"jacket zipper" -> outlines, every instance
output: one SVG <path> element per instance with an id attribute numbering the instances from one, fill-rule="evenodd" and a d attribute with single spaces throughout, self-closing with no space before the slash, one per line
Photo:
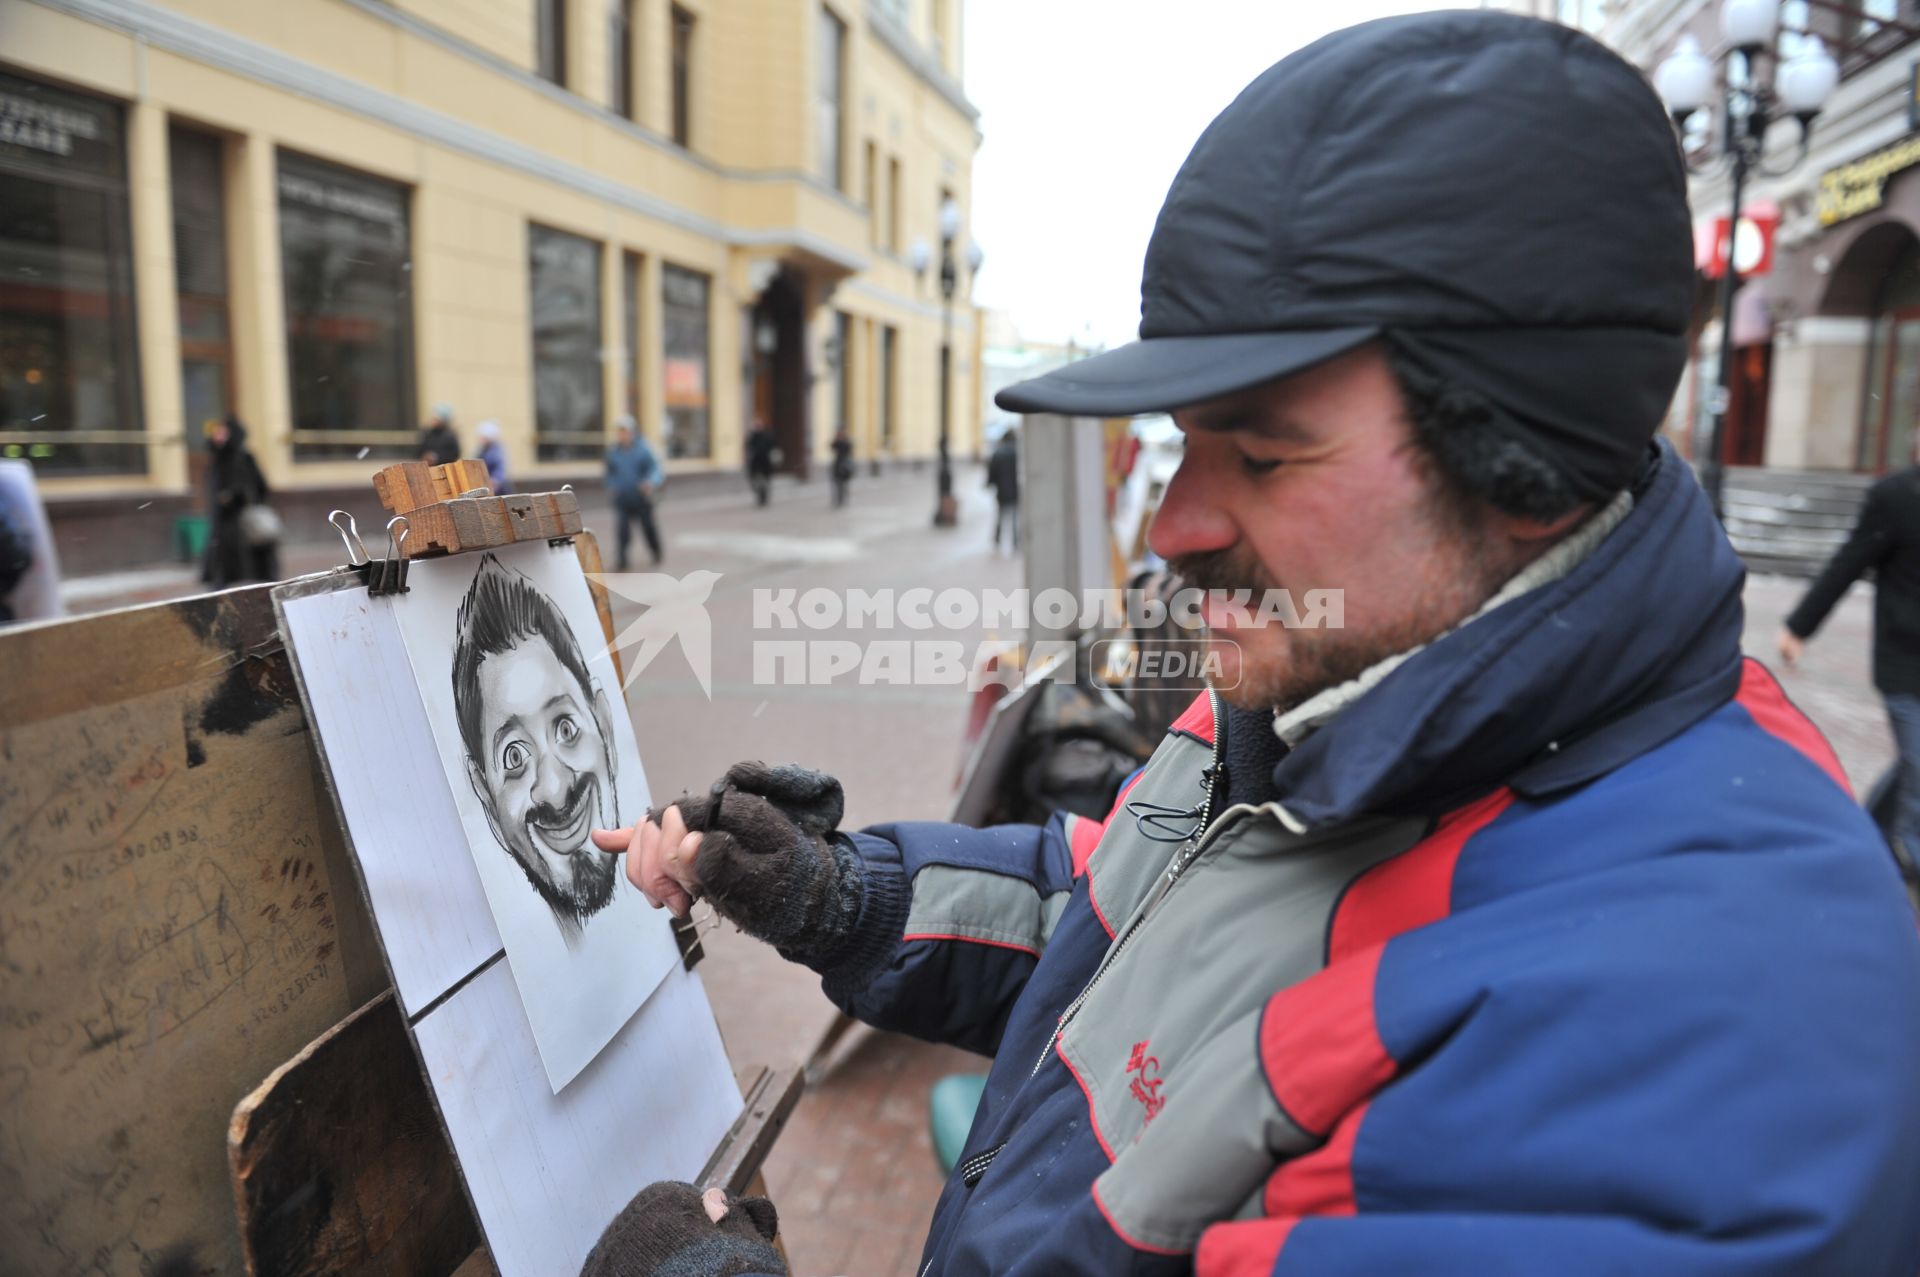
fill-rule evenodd
<path id="1" fill-rule="evenodd" d="M 1092 978 L 1061 1015 L 1040 1056 L 1029 1073 L 1029 1080 L 1036 1076 L 1054 1050 L 1067 1024 L 1085 1002 L 1106 972 L 1120 955 L 1148 916 L 1196 858 L 1211 820 L 1215 787 L 1221 764 L 1223 734 L 1218 694 L 1209 687 L 1208 698 L 1215 727 L 1211 766 L 1207 773 L 1199 823 L 1191 837 L 1178 850 L 1142 907 L 1136 911 L 1131 922 L 1109 951 Z"/>

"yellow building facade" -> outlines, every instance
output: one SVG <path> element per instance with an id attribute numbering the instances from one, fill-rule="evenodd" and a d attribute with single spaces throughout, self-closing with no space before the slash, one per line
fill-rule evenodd
<path id="1" fill-rule="evenodd" d="M 982 408 L 966 226 L 977 117 L 960 90 L 961 0 L 10 0 L 0 6 L 0 220 L 0 455 L 31 457 L 52 513 L 135 494 L 190 509 L 203 419 L 237 412 L 270 484 L 287 494 L 361 487 L 377 465 L 418 455 L 418 429 L 439 404 L 451 406 L 467 456 L 480 420 L 498 422 L 516 487 L 593 477 L 612 420 L 630 411 L 673 472 L 737 467 L 751 419 L 767 416 L 796 471 L 825 456 L 843 426 L 863 459 L 931 457 L 939 432 L 943 326 L 951 324 L 950 422 L 955 455 L 977 452 Z M 942 307 L 940 206 L 951 198 L 961 212 L 952 314 Z"/>

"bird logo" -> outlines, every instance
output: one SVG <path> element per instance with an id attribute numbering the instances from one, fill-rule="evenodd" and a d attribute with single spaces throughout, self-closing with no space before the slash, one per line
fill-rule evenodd
<path id="1" fill-rule="evenodd" d="M 663 573 L 589 573 L 589 577 L 620 598 L 643 605 L 643 614 L 614 638 L 613 647 L 625 658 L 624 689 L 674 640 L 678 639 L 686 659 L 709 701 L 712 697 L 712 623 L 705 606 L 721 574 L 701 568 L 679 578 Z"/>

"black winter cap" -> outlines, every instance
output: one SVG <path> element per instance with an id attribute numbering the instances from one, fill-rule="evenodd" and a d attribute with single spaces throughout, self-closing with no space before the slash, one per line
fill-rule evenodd
<path id="1" fill-rule="evenodd" d="M 1120 416 L 1183 407 L 1290 375 L 1384 335 L 1412 359 L 1488 400 L 1497 425 L 1545 443 L 1585 496 L 1612 492 L 1628 482 L 1667 406 L 1684 362 L 1694 286 L 1685 168 L 1669 117 L 1642 73 L 1586 35 L 1551 22 L 1477 10 L 1386 18 L 1334 33 L 1284 59 L 1257 78 L 1203 133 L 1172 184 L 1147 250 L 1139 341 L 1001 391 L 995 401 L 1011 411 Z"/>

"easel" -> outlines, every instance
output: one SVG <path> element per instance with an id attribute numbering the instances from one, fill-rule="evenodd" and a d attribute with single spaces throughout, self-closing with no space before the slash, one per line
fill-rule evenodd
<path id="1" fill-rule="evenodd" d="M 0 1255 L 23 1272 L 138 1272 L 164 1257 L 198 1271 L 269 1274 L 332 1271 L 420 1274 L 489 1272 L 445 1137 L 422 1101 L 425 1087 L 386 989 L 385 973 L 315 758 L 266 585 L 0 632 L 0 860 L 0 1196 Z M 408 520 L 381 572 L 425 555 L 569 536 L 585 570 L 599 570 L 598 549 L 570 492 L 508 497 L 466 495 L 485 484 L 477 462 L 431 471 L 417 464 L 386 470 L 388 508 Z M 744 1069 L 737 1075 L 748 1105 L 709 1161 L 704 1180 L 746 1190 L 801 1090 L 796 1070 Z M 596 585 L 594 600 L 611 635 L 609 602 Z"/>

